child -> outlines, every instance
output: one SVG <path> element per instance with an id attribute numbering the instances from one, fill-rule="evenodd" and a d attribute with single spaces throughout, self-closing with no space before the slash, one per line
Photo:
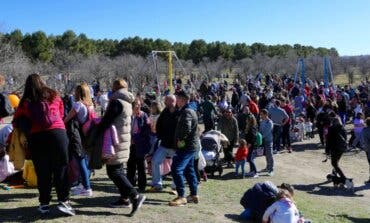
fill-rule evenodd
<path id="1" fill-rule="evenodd" d="M 243 179 L 245 175 L 245 167 L 246 159 L 248 155 L 248 149 L 246 140 L 242 139 L 240 139 L 239 142 L 239 147 L 236 154 L 235 155 L 236 171 L 235 175 L 238 176 L 238 172 L 239 166 L 241 166 L 242 176 Z"/>
<path id="2" fill-rule="evenodd" d="M 156 131 L 156 127 L 157 121 L 161 112 L 161 108 L 159 103 L 157 102 L 152 102 L 150 106 L 150 115 L 148 121 L 149 121 L 150 129 L 150 142 L 151 150 L 149 153 L 149 154 L 153 154 L 155 152 L 156 148 L 157 140 Z"/>
<path id="3" fill-rule="evenodd" d="M 356 114 L 356 118 L 354 120 L 354 132 L 355 138 L 352 144 L 352 147 L 355 148 L 356 148 L 357 144 L 359 144 L 361 139 L 361 135 L 362 131 L 365 126 L 365 123 L 363 118 L 363 114 L 360 112 Z"/>
<path id="4" fill-rule="evenodd" d="M 295 223 L 302 222 L 302 219 L 300 219 L 299 212 L 292 199 L 293 195 L 292 193 L 287 190 L 283 189 L 281 189 L 278 194 L 277 197 L 277 201 L 270 206 L 264 213 L 262 223 L 268 223 L 266 222 L 275 223 Z"/>
<path id="5" fill-rule="evenodd" d="M 306 132 L 306 137 L 310 138 L 314 138 L 313 131 L 313 123 L 311 122 L 310 121 L 307 117 L 306 120 L 304 124 L 305 134 Z"/>

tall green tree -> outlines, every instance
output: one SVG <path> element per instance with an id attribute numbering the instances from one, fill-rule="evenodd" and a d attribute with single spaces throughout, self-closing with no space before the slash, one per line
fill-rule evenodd
<path id="1" fill-rule="evenodd" d="M 32 33 L 32 35 L 28 34 L 26 34 L 22 42 L 22 47 L 25 52 L 33 59 L 35 60 L 39 60 L 45 62 L 50 62 L 52 58 L 52 52 L 54 45 L 52 41 L 48 38 L 44 32 L 40 31 Z"/>
<path id="2" fill-rule="evenodd" d="M 250 57 L 252 56 L 252 52 L 251 48 L 244 43 L 238 43 L 234 45 L 233 52 L 233 60 L 240 60 L 245 58 Z"/>
<path id="3" fill-rule="evenodd" d="M 189 48 L 188 55 L 188 59 L 191 59 L 195 64 L 199 64 L 199 63 L 207 54 L 207 45 L 205 41 L 201 39 L 197 40 L 193 40 L 190 45 Z"/>

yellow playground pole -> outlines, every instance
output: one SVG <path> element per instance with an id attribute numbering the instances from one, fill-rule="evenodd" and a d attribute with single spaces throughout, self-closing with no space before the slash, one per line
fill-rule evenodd
<path id="1" fill-rule="evenodd" d="M 172 73 L 172 52 L 168 52 L 168 74 L 169 84 L 169 88 L 171 95 L 173 92 L 173 83 L 172 78 L 173 80 Z"/>

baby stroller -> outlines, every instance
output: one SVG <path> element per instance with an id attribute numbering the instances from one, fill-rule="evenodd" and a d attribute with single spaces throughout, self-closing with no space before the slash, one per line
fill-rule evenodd
<path id="1" fill-rule="evenodd" d="M 206 173 L 212 175 L 210 176 L 214 178 L 215 172 L 218 172 L 220 177 L 222 175 L 223 171 L 222 163 L 220 158 L 220 154 L 222 150 L 222 145 L 226 143 L 228 143 L 227 137 L 218 131 L 212 130 L 205 133 L 201 136 L 201 139 L 202 153 L 206 161 L 205 171 Z"/>

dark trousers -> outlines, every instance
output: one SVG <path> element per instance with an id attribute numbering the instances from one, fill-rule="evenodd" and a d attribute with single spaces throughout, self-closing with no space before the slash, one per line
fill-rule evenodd
<path id="1" fill-rule="evenodd" d="M 145 159 L 140 157 L 136 157 L 136 150 L 135 145 L 131 145 L 129 158 L 127 164 L 127 177 L 133 186 L 136 186 L 136 170 L 138 173 L 138 178 L 137 176 L 138 186 L 139 190 L 140 190 L 144 191 L 147 184 L 146 174 L 145 169 Z"/>
<path id="2" fill-rule="evenodd" d="M 110 178 L 118 189 L 120 193 L 120 195 L 122 199 L 126 199 L 131 198 L 131 199 L 136 198 L 137 194 L 138 194 L 136 190 L 132 185 L 130 181 L 126 177 L 124 169 L 123 164 L 119 164 L 117 165 L 106 165 L 106 169 L 108 177 Z"/>
<path id="3" fill-rule="evenodd" d="M 323 146 L 324 144 L 324 130 L 323 126 L 317 126 L 318 134 L 319 134 L 320 142 Z"/>
<path id="4" fill-rule="evenodd" d="M 53 130 L 32 134 L 28 139 L 28 146 L 31 152 L 32 160 L 34 165 L 38 183 L 39 199 L 40 204 L 48 204 L 51 200 L 51 195 L 52 185 L 54 182 L 58 200 L 64 202 L 69 199 L 69 191 L 70 189 L 68 181 L 68 164 L 69 160 L 68 151 L 68 138 L 65 129 L 55 129 Z"/>
<path id="5" fill-rule="evenodd" d="M 282 126 L 278 125 L 274 125 L 273 128 L 273 150 L 280 151 L 281 141 Z"/>
<path id="6" fill-rule="evenodd" d="M 209 130 L 214 130 L 215 128 L 215 123 L 213 118 L 212 117 L 204 116 L 203 115 L 203 120 L 205 128 L 204 132 L 211 131 Z"/>
<path id="7" fill-rule="evenodd" d="M 235 142 L 234 141 L 230 141 L 230 143 L 228 147 L 224 148 L 224 156 L 225 162 L 229 163 L 233 162 L 234 158 L 233 160 L 233 149 L 235 145 Z"/>
<path id="8" fill-rule="evenodd" d="M 189 185 L 190 191 L 190 195 L 197 195 L 197 189 L 198 183 L 197 178 L 195 173 L 194 164 L 195 151 L 189 151 L 185 150 L 183 151 L 177 150 L 175 155 L 174 155 L 172 164 L 171 169 L 172 176 L 175 184 L 176 185 L 176 189 L 179 197 L 184 197 L 185 195 L 185 190 L 184 177 L 185 177 Z"/>
<path id="9" fill-rule="evenodd" d="M 339 161 L 343 153 L 342 152 L 338 152 L 336 153 L 332 153 L 331 156 L 331 163 L 336 173 L 339 174 L 340 178 L 342 179 L 346 179 L 345 175 L 344 174 L 340 168 L 338 162 L 339 164 Z"/>
<path id="10" fill-rule="evenodd" d="M 257 171 L 256 166 L 254 161 L 255 157 L 255 153 L 254 150 L 255 150 L 253 146 L 251 146 L 248 153 L 247 160 L 249 162 L 250 168 L 250 172 L 254 172 L 257 173 Z"/>
<path id="11" fill-rule="evenodd" d="M 290 135 L 290 124 L 287 124 L 283 126 L 282 129 L 282 142 L 283 146 L 286 146 L 290 147 L 291 146 Z"/>

